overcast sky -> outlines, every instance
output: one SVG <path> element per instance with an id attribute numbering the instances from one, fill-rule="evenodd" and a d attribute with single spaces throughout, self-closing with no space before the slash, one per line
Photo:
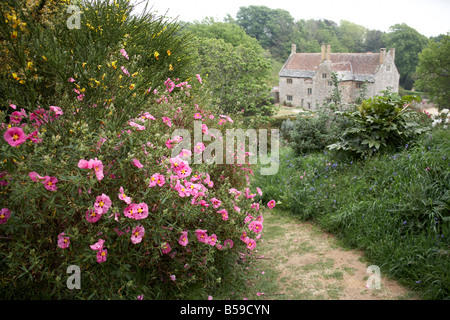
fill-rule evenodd
<path id="1" fill-rule="evenodd" d="M 188 22 L 199 21 L 206 17 L 213 17 L 220 22 L 228 14 L 235 18 L 240 6 L 261 5 L 274 9 L 285 9 L 297 20 L 304 19 L 327 19 L 338 23 L 342 20 L 347 20 L 370 29 L 389 31 L 389 27 L 398 23 L 405 23 L 427 37 L 450 33 L 450 0 L 326 0 L 203 0 L 148 0 L 149 5 L 160 15 L 165 15 L 169 17 Z"/>

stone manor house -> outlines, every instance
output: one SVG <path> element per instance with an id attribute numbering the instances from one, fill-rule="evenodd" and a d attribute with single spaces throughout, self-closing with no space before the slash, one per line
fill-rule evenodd
<path id="1" fill-rule="evenodd" d="M 279 73 L 279 82 L 278 93 L 275 92 L 277 100 L 281 103 L 313 110 L 324 103 L 331 102 L 330 98 L 333 87 L 331 73 L 336 72 L 340 81 L 339 86 L 344 104 L 353 103 L 360 95 L 364 83 L 367 84 L 366 97 L 372 97 L 389 87 L 391 91 L 398 92 L 400 76 L 395 65 L 395 49 L 391 49 L 387 52 L 385 48 L 381 49 L 379 53 L 331 53 L 331 45 L 322 45 L 322 53 L 296 53 L 296 44 L 293 44 L 291 54 Z"/>

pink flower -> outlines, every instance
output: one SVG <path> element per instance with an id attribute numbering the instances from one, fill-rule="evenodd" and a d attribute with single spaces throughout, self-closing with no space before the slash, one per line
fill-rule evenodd
<path id="1" fill-rule="evenodd" d="M 210 246 L 215 246 L 217 241 L 217 236 L 214 234 L 210 236 L 207 241 L 208 241 L 208 244 L 212 245 Z"/>
<path id="2" fill-rule="evenodd" d="M 142 295 L 138 295 L 137 298 L 137 300 L 143 300 L 143 293 Z"/>
<path id="3" fill-rule="evenodd" d="M 274 208 L 276 204 L 275 200 L 270 200 L 267 205 L 270 209 Z"/>
<path id="4" fill-rule="evenodd" d="M 26 139 L 28 139 L 32 141 L 34 143 L 39 143 L 43 141 L 43 139 L 39 139 L 38 136 L 38 130 L 36 130 L 34 131 L 28 135 Z"/>
<path id="5" fill-rule="evenodd" d="M 201 119 L 202 117 L 203 116 L 199 113 L 195 113 L 194 115 L 194 119 Z"/>
<path id="6" fill-rule="evenodd" d="M 110 198 L 106 195 L 103 192 L 102 195 L 97 197 L 95 202 L 94 205 L 95 211 L 98 213 L 103 214 L 107 213 L 112 203 Z"/>
<path id="7" fill-rule="evenodd" d="M 183 232 L 182 232 L 180 237 L 178 241 L 180 245 L 185 246 L 188 244 L 188 235 L 186 231 L 185 231 Z"/>
<path id="8" fill-rule="evenodd" d="M 128 204 L 132 203 L 131 202 L 131 198 L 126 196 L 124 192 L 124 190 L 122 186 L 121 186 L 119 190 L 119 194 L 118 195 L 119 199 L 127 203 Z"/>
<path id="9" fill-rule="evenodd" d="M 10 117 L 10 123 L 13 124 L 18 124 L 16 125 L 20 124 L 20 123 L 22 119 L 23 114 L 20 112 L 16 111 L 12 113 Z"/>
<path id="10" fill-rule="evenodd" d="M 69 236 L 65 237 L 65 233 L 61 233 L 58 235 L 58 239 L 57 244 L 61 249 L 65 249 L 69 247 L 70 242 L 70 238 L 68 237 Z"/>
<path id="11" fill-rule="evenodd" d="M 179 180 L 177 180 L 177 182 L 174 188 L 177 192 L 178 191 L 180 197 L 182 197 L 189 196 L 190 194 L 186 187 L 181 184 Z"/>
<path id="12" fill-rule="evenodd" d="M 229 220 L 228 219 L 228 213 L 226 209 L 223 209 L 216 212 L 219 213 L 222 215 L 222 219 L 225 221 Z"/>
<path id="13" fill-rule="evenodd" d="M 168 139 L 165 144 L 168 149 L 172 149 L 173 148 L 173 144 L 174 140 Z"/>
<path id="14" fill-rule="evenodd" d="M 196 232 L 197 239 L 199 242 L 208 243 L 208 241 L 207 230 L 198 229 L 194 232 Z"/>
<path id="15" fill-rule="evenodd" d="M 89 246 L 93 250 L 99 250 L 103 248 L 103 245 L 105 241 L 106 240 L 100 239 L 94 244 Z"/>
<path id="16" fill-rule="evenodd" d="M 96 222 L 102 217 L 102 213 L 100 212 L 95 212 L 97 211 L 90 209 L 92 210 L 87 210 L 85 216 L 87 221 L 91 223 L 95 223 Z"/>
<path id="17" fill-rule="evenodd" d="M 202 80 L 200 74 L 196 74 L 196 76 L 199 82 L 202 84 Z"/>
<path id="18" fill-rule="evenodd" d="M 44 179 L 43 183 L 45 188 L 48 190 L 53 192 L 57 190 L 57 188 L 56 184 L 58 181 L 59 180 L 55 177 L 45 176 Z"/>
<path id="19" fill-rule="evenodd" d="M 264 220 L 262 215 L 259 215 L 256 219 L 257 221 L 263 223 Z"/>
<path id="20" fill-rule="evenodd" d="M 219 207 L 221 207 L 219 206 L 223 203 L 222 202 L 214 197 L 214 198 L 211 199 L 211 201 L 213 205 L 213 206 L 215 209 Z"/>
<path id="21" fill-rule="evenodd" d="M 123 73 L 129 77 L 130 77 L 130 74 L 127 69 L 123 66 L 121 66 L 121 71 L 122 69 Z"/>
<path id="22" fill-rule="evenodd" d="M 194 152 L 198 154 L 202 153 L 205 149 L 205 145 L 201 142 L 199 142 L 195 145 Z"/>
<path id="23" fill-rule="evenodd" d="M 98 161 L 96 157 L 95 160 L 92 160 L 91 158 L 90 162 L 89 160 L 91 168 L 93 168 L 97 178 L 100 182 L 104 177 L 103 170 L 103 166 L 102 161 L 99 160 Z"/>
<path id="24" fill-rule="evenodd" d="M 49 106 L 49 107 L 57 116 L 62 115 L 63 115 L 63 112 L 61 108 L 56 106 Z"/>
<path id="25" fill-rule="evenodd" d="M 262 191 L 258 186 L 256 189 L 258 194 L 261 196 L 262 196 Z"/>
<path id="26" fill-rule="evenodd" d="M 13 147 L 16 147 L 25 142 L 27 137 L 22 129 L 23 128 L 15 127 L 10 127 L 4 134 L 4 138 L 9 145 Z"/>
<path id="27" fill-rule="evenodd" d="M 202 133 L 206 135 L 208 135 L 208 128 L 206 124 L 202 124 Z"/>
<path id="28" fill-rule="evenodd" d="M 232 240 L 230 239 L 226 239 L 224 242 L 224 247 L 228 246 L 227 245 L 231 248 L 233 248 L 234 244 Z"/>
<path id="29" fill-rule="evenodd" d="M 260 204 L 258 203 L 253 203 L 251 206 L 251 208 L 255 208 L 257 212 L 259 210 Z"/>
<path id="30" fill-rule="evenodd" d="M 245 231 L 244 230 L 240 238 L 240 241 L 241 239 L 244 243 L 245 242 L 248 240 L 248 237 Z"/>
<path id="31" fill-rule="evenodd" d="M 142 226 L 138 226 L 132 231 L 131 242 L 134 244 L 136 244 L 141 242 L 145 234 L 145 228 Z"/>
<path id="32" fill-rule="evenodd" d="M 164 254 L 166 254 L 170 252 L 171 251 L 171 247 L 169 243 L 165 242 L 163 243 L 162 243 L 161 247 L 163 255 Z"/>
<path id="33" fill-rule="evenodd" d="M 132 161 L 133 165 L 137 167 L 138 168 L 143 168 L 143 166 L 138 159 L 133 159 Z"/>
<path id="34" fill-rule="evenodd" d="M 10 210 L 6 208 L 2 208 L 0 212 L 0 224 L 2 224 L 6 223 L 8 219 L 9 219 L 11 214 L 10 215 Z"/>
<path id="35" fill-rule="evenodd" d="M 184 149 L 182 149 L 182 150 L 178 156 L 179 157 L 188 157 L 192 155 L 190 154 L 192 154 L 190 150 Z"/>
<path id="36" fill-rule="evenodd" d="M 102 248 L 98 250 L 97 253 L 96 258 L 97 256 L 97 262 L 100 263 L 105 262 L 107 258 L 107 250 Z"/>
<path id="37" fill-rule="evenodd" d="M 255 240 L 251 239 L 248 239 L 247 244 L 247 248 L 251 250 L 252 250 L 256 247 L 256 243 Z"/>
<path id="38" fill-rule="evenodd" d="M 150 181 L 149 187 L 153 187 L 157 185 L 161 187 L 162 186 L 165 184 L 165 177 L 162 175 L 158 173 L 156 173 L 151 176 Z"/>
<path id="39" fill-rule="evenodd" d="M 170 118 L 166 117 L 162 117 L 163 122 L 169 126 L 170 128 L 172 125 L 172 123 Z"/>
<path id="40" fill-rule="evenodd" d="M 129 60 L 129 58 L 126 51 L 125 52 L 125 48 L 124 50 L 123 48 L 119 50 L 122 55 L 128 60 Z"/>
<path id="41" fill-rule="evenodd" d="M 134 216 L 136 220 L 139 220 L 144 219 L 148 217 L 148 205 L 145 203 L 140 203 L 136 205 L 135 208 L 137 212 L 138 213 Z"/>
<path id="42" fill-rule="evenodd" d="M 71 77 L 71 78 L 68 79 L 68 81 L 73 83 L 74 81 L 75 83 L 75 79 Z"/>
<path id="43" fill-rule="evenodd" d="M 262 231 L 263 227 L 261 222 L 257 221 L 253 221 L 248 225 L 250 226 L 248 226 L 250 230 L 254 231 L 256 233 L 260 233 Z"/>
<path id="44" fill-rule="evenodd" d="M 41 176 L 35 172 L 31 172 L 30 171 L 29 176 L 33 181 L 37 182 L 39 180 L 37 179 L 42 180 L 45 178 Z"/>
<path id="45" fill-rule="evenodd" d="M 171 280 L 174 281 L 176 280 L 176 276 L 174 275 L 170 275 Z"/>

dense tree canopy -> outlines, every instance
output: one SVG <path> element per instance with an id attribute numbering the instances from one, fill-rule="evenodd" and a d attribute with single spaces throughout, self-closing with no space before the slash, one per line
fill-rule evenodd
<path id="1" fill-rule="evenodd" d="M 450 94 L 449 90 L 450 86 L 450 35 L 442 36 L 442 40 L 438 42 L 431 40 L 428 45 L 419 55 L 419 63 L 416 71 L 418 79 L 416 83 L 418 89 L 426 91 L 437 105 L 438 105 L 440 109 L 450 107 Z"/>

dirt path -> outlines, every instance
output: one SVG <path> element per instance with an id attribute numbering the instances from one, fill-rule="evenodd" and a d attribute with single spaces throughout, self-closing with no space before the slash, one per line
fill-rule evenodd
<path id="1" fill-rule="evenodd" d="M 258 254 L 262 257 L 258 261 L 259 268 L 267 270 L 271 269 L 277 285 L 269 290 L 278 292 L 267 292 L 264 299 L 301 300 L 311 299 L 316 300 L 374 300 L 417 299 L 417 297 L 394 281 L 384 278 L 382 269 L 381 272 L 380 289 L 366 287 L 376 285 L 376 281 L 367 281 L 374 278 L 375 273 L 368 273 L 367 269 L 369 265 L 365 263 L 362 253 L 343 249 L 332 235 L 323 232 L 311 223 L 299 222 L 288 216 L 278 214 L 274 211 L 264 214 L 264 240 L 258 247 Z"/>

